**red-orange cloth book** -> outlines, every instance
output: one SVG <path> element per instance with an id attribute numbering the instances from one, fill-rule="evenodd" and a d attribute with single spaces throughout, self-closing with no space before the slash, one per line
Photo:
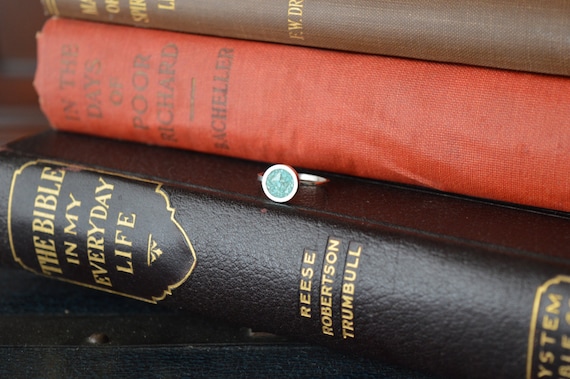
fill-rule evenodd
<path id="1" fill-rule="evenodd" d="M 54 128 L 96 135 L 269 162 L 287 163 L 294 166 L 417 185 L 455 193 L 570 212 L 570 78 L 301 47 L 55 18 L 48 21 L 38 39 L 38 67 L 35 82 L 42 108 Z"/>

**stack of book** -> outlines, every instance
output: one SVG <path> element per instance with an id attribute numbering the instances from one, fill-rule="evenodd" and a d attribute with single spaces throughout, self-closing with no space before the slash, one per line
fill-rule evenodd
<path id="1" fill-rule="evenodd" d="M 570 378 L 570 217 L 570 3 L 563 1 L 438 1 L 434 3 L 360 0 L 218 1 L 151 1 L 43 0 L 46 11 L 52 15 L 38 35 L 38 61 L 35 83 L 42 109 L 54 130 L 8 144 L 0 153 L 0 219 L 2 264 L 133 299 L 240 325 L 367 360 L 360 374 L 383 374 L 374 363 L 381 362 L 436 378 Z"/>

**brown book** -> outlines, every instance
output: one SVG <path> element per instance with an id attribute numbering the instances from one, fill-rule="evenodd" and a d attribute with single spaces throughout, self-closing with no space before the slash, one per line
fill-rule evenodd
<path id="1" fill-rule="evenodd" d="M 563 0 L 528 0 L 523 2 L 516 0 L 440 0 L 434 1 L 412 0 L 403 1 L 385 0 L 253 0 L 237 1 L 215 0 L 156 0 L 138 1 L 118 0 L 112 1 L 42 0 L 46 10 L 53 15 L 195 33 L 378 54 L 555 74 L 570 75 L 570 2 Z"/>

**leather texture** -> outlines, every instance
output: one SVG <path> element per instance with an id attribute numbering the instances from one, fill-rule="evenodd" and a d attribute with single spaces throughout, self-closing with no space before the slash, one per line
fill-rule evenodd
<path id="1" fill-rule="evenodd" d="M 125 176 L 140 209 L 152 205 L 141 190 L 140 178 L 160 182 L 180 225 L 186 233 L 196 255 L 196 265 L 187 279 L 158 303 L 285 336 L 383 360 L 445 378 L 525 378 L 530 345 L 538 343 L 532 333 L 541 330 L 535 319 L 538 290 L 555 277 L 570 275 L 568 252 L 570 220 L 566 214 L 486 202 L 408 187 L 323 173 L 331 182 L 319 187 L 301 186 L 296 197 L 284 206 L 265 199 L 256 176 L 267 164 L 55 132 L 50 132 L 14 143 L 1 152 L 0 197 L 0 246 L 3 264 L 15 266 L 6 225 L 9 193 L 14 172 L 34 159 L 53 160 L 71 165 L 66 171 L 87 178 L 89 168 Z M 26 231 L 15 229 L 12 239 L 27 238 Z M 570 298 L 570 291 L 563 285 L 557 293 L 565 299 Z M 310 309 L 311 318 L 303 316 L 303 304 Z M 32 220 L 17 220 L 18 225 L 28 225 Z M 110 259 L 112 244 L 105 252 Z M 29 191 L 38 190 L 30 182 Z M 558 332 L 565 332 L 561 322 Z"/>

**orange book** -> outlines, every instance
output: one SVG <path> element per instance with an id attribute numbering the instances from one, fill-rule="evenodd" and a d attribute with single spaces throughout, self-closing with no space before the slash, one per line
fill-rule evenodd
<path id="1" fill-rule="evenodd" d="M 38 66 L 35 81 L 42 109 L 54 128 L 63 130 L 269 162 L 284 163 L 298 167 L 411 184 L 460 194 L 570 212 L 570 78 L 301 47 L 55 18 L 48 21 L 38 39 Z"/>

